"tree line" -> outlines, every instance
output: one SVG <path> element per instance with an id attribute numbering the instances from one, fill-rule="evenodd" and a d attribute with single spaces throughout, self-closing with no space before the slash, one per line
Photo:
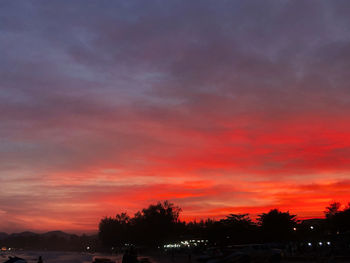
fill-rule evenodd
<path id="1" fill-rule="evenodd" d="M 350 231 L 350 206 L 345 207 L 342 211 L 340 203 L 334 202 L 329 205 L 324 212 L 326 218 L 320 219 L 298 221 L 297 216 L 289 213 L 289 211 L 283 212 L 277 209 L 273 209 L 266 213 L 260 214 L 254 222 L 248 214 L 229 214 L 225 218 L 218 220 L 209 219 L 200 221 L 186 222 L 179 220 L 179 216 L 181 212 L 181 208 L 167 201 L 164 202 L 159 202 L 141 210 L 131 217 L 126 213 L 117 214 L 115 217 L 106 217 L 101 220 L 99 226 L 99 238 L 104 247 L 121 247 L 129 244 L 152 247 L 160 246 L 168 242 L 187 239 L 197 238 L 209 240 L 210 243 L 221 246 L 233 244 L 273 242 L 285 242 L 305 239 L 320 238 L 328 235 L 345 233 L 346 231 Z"/>

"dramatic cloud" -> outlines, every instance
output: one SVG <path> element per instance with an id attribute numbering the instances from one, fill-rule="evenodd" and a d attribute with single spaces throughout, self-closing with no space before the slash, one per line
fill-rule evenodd
<path id="1" fill-rule="evenodd" d="M 0 149 L 0 230 L 7 231 L 60 229 L 82 231 L 95 231 L 100 217 L 124 211 L 133 213 L 152 202 L 169 199 L 183 208 L 183 219 L 221 217 L 229 213 L 248 212 L 254 215 L 276 207 L 290 211 L 302 217 L 321 217 L 325 206 L 332 200 L 349 202 L 350 160 L 350 91 L 348 74 L 350 65 L 350 3 L 346 1 L 135 1 L 8 1 L 0 3 Z"/>

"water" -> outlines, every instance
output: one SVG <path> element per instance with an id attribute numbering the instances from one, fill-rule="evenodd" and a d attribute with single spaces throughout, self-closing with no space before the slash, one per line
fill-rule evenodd
<path id="1" fill-rule="evenodd" d="M 44 263 L 91 263 L 94 257 L 99 257 L 108 258 L 118 263 L 122 262 L 122 255 L 110 256 L 112 255 L 98 254 L 99 253 L 93 254 L 74 252 L 63 252 L 57 251 L 59 252 L 39 251 L 17 251 L 14 253 L 6 253 L 0 257 L 0 263 L 5 262 L 8 258 L 8 256 L 15 256 L 26 259 L 28 263 L 37 263 L 39 256 L 42 256 Z"/>
<path id="2" fill-rule="evenodd" d="M 16 251 L 8 254 L 8 252 L 0 256 L 0 263 L 5 262 L 9 256 L 16 256 L 25 259 L 29 263 L 37 263 L 39 256 L 42 256 L 43 260 L 43 263 L 92 263 L 94 257 L 108 258 L 112 260 L 117 263 L 122 263 L 122 254 L 117 255 L 105 254 L 96 253 L 94 254 L 78 252 L 46 251 Z M 175 255 L 173 258 L 169 255 L 160 255 L 145 256 L 139 255 L 138 259 L 146 257 L 150 263 L 187 263 L 188 261 L 187 255 Z M 194 259 L 192 262 L 196 262 Z"/>

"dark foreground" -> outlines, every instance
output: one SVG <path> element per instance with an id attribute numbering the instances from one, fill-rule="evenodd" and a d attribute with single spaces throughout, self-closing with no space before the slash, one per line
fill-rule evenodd
<path id="1" fill-rule="evenodd" d="M 0 259 L 0 263 L 5 262 L 9 256 L 16 256 L 20 257 L 24 259 L 29 263 L 37 263 L 39 256 L 42 256 L 44 263 L 89 263 L 93 262 L 94 257 L 101 257 L 108 258 L 112 260 L 117 263 L 122 263 L 122 255 L 93 254 L 86 253 L 64 252 L 31 251 L 18 251 L 14 254 L 7 253 L 5 254 L 1 254 Z M 148 262 L 155 263 L 197 263 L 197 257 L 192 255 L 190 259 L 187 254 L 179 254 L 174 256 L 166 255 L 139 256 L 140 261 L 147 258 Z M 331 263 L 350 262 L 350 258 L 341 257 L 325 258 L 321 258 L 309 256 L 300 256 L 298 257 L 291 257 L 285 258 L 280 261 L 282 263 L 299 263 L 303 262 L 316 263 Z M 253 261 L 252 259 L 251 263 L 258 262 L 262 261 Z"/>

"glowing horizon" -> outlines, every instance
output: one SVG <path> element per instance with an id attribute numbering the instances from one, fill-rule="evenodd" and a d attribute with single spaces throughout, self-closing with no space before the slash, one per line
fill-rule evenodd
<path id="1" fill-rule="evenodd" d="M 183 208 L 181 219 L 186 220 L 222 217 L 231 213 L 250 213 L 253 217 L 274 208 L 297 214 L 299 218 L 323 217 L 324 208 L 332 201 L 338 201 L 345 205 L 350 201 L 350 98 L 349 89 L 350 33 L 349 2 L 310 1 L 306 2 L 286 1 L 219 1 L 149 1 L 87 2 L 78 1 L 6 1 L 1 4 L 0 12 L 1 26 L 0 45 L 2 49 L 0 71 L 0 186 L 0 232 L 37 231 L 59 230 L 80 232 L 97 230 L 100 218 L 125 211 L 131 214 L 157 201 L 168 200 Z"/>

